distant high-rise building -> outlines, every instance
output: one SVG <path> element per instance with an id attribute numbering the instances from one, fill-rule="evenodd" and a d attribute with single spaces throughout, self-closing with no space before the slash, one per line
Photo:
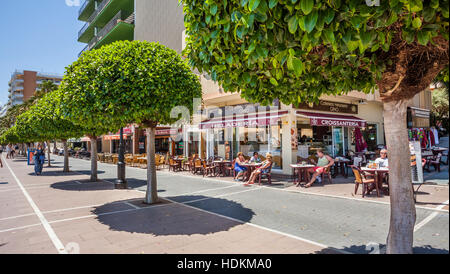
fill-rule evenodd
<path id="1" fill-rule="evenodd" d="M 12 106 L 24 103 L 26 101 L 34 95 L 35 95 L 35 92 L 39 90 L 39 85 L 46 81 L 51 81 L 57 85 L 61 83 L 63 76 L 58 74 L 41 72 L 24 70 L 16 70 L 12 75 L 9 84 L 9 97 L 8 106 Z"/>

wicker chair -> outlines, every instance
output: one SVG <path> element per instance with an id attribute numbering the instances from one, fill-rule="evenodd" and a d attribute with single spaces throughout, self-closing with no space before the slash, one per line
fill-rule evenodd
<path id="1" fill-rule="evenodd" d="M 367 185 L 371 184 L 375 184 L 377 195 L 379 198 L 380 196 L 379 191 L 378 184 L 375 183 L 375 179 L 373 178 L 369 178 L 369 176 L 367 175 L 357 167 L 352 165 L 351 167 L 355 176 L 355 196 L 357 193 L 357 191 L 360 184 L 362 184 L 363 187 L 362 192 L 362 197 L 364 198 L 366 190 L 367 190 Z"/>

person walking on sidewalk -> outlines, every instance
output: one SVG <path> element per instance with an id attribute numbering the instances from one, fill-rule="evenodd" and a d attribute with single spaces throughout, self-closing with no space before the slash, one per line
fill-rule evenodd
<path id="1" fill-rule="evenodd" d="M 43 149 L 41 144 L 39 144 L 37 148 L 33 157 L 34 158 L 35 170 L 35 174 L 37 175 L 41 175 L 45 158 L 45 153 Z"/>
<path id="2" fill-rule="evenodd" d="M 6 147 L 6 159 L 8 159 L 10 157 L 11 153 L 11 146 L 9 143 Z"/>

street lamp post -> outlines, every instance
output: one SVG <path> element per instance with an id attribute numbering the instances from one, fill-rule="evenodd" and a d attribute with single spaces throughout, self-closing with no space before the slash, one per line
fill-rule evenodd
<path id="1" fill-rule="evenodd" d="M 124 149 L 123 130 L 121 127 L 120 132 L 119 150 L 118 161 L 118 178 L 115 183 L 115 188 L 118 189 L 127 189 L 127 183 L 125 177 L 125 168 Z"/>

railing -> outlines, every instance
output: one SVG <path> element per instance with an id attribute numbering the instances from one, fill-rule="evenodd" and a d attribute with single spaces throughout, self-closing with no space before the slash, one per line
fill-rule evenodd
<path id="1" fill-rule="evenodd" d="M 83 50 L 82 49 L 78 55 L 79 58 L 83 52 L 88 50 L 89 46 L 90 45 L 86 45 L 86 46 Z"/>
<path id="2" fill-rule="evenodd" d="M 79 15 L 78 13 L 79 17 L 81 14 L 85 9 L 91 0 L 85 0 L 83 4 L 79 10 Z"/>
<path id="3" fill-rule="evenodd" d="M 90 25 L 92 22 L 97 16 L 111 0 L 103 0 L 97 7 L 95 11 L 92 13 L 87 22 L 83 27 L 78 33 L 78 38 L 80 38 Z"/>
<path id="4" fill-rule="evenodd" d="M 120 22 L 122 18 L 121 19 L 122 14 L 120 10 L 98 33 L 97 38 L 98 42 L 99 41 L 107 34 Z"/>
<path id="5" fill-rule="evenodd" d="M 90 24 L 90 22 L 87 22 L 78 33 L 78 38 L 82 37 L 81 36 L 86 30 L 89 26 Z"/>
<path id="6" fill-rule="evenodd" d="M 103 0 L 97 7 L 96 9 L 91 15 L 88 20 L 88 22 L 92 22 L 103 9 L 111 0 Z"/>

